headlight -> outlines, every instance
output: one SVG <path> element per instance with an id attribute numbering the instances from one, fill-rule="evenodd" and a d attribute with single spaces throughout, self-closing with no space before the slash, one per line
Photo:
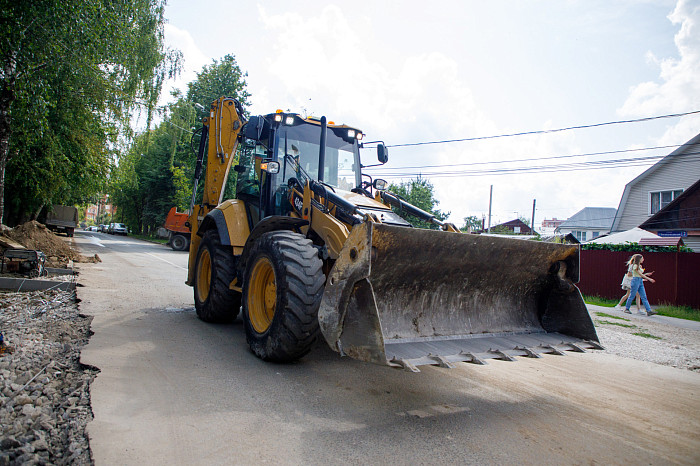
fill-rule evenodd
<path id="1" fill-rule="evenodd" d="M 261 169 L 266 172 L 271 174 L 275 174 L 279 173 L 280 166 L 279 162 L 275 161 L 268 161 L 270 162 L 265 162 L 261 163 Z"/>
<path id="2" fill-rule="evenodd" d="M 360 132 L 358 132 L 356 136 L 356 139 L 359 141 L 363 139 L 363 134 Z"/>
<path id="3" fill-rule="evenodd" d="M 349 129 L 347 134 L 349 138 L 355 138 L 356 134 L 355 130 L 351 129 Z"/>
<path id="4" fill-rule="evenodd" d="M 283 118 L 283 115 L 279 113 L 276 113 L 274 117 L 274 121 L 279 122 L 281 122 Z"/>
<path id="5" fill-rule="evenodd" d="M 388 183 L 386 180 L 382 179 L 375 179 L 373 182 L 373 187 L 378 190 L 381 191 L 386 190 L 388 187 Z"/>
<path id="6" fill-rule="evenodd" d="M 294 122 L 294 116 L 287 116 L 285 120 L 285 124 L 288 125 L 292 125 Z"/>

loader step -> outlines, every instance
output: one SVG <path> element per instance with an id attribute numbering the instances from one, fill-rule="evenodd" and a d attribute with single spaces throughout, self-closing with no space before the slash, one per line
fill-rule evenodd
<path id="1" fill-rule="evenodd" d="M 542 354 L 565 355 L 564 351 L 584 352 L 588 349 L 604 349 L 598 342 L 583 340 L 558 333 L 540 332 L 525 332 L 521 333 L 506 333 L 406 339 L 384 340 L 388 365 L 417 373 L 420 365 L 433 365 L 449 368 L 454 367 L 454 363 L 461 362 L 485 364 L 487 359 L 495 359 L 514 361 L 517 356 L 538 358 Z"/>

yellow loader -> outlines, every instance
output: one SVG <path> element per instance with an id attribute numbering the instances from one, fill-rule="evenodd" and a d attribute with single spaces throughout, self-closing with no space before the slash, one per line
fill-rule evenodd
<path id="1" fill-rule="evenodd" d="M 266 361 L 289 362 L 308 354 L 320 334 L 335 352 L 364 361 L 415 371 L 420 364 L 453 367 L 456 362 L 484 363 L 489 358 L 512 360 L 517 356 L 538 357 L 543 353 L 600 349 L 595 329 L 578 289 L 579 247 L 465 234 L 387 191 L 387 182 L 364 174 L 360 155 L 364 134 L 357 128 L 281 111 L 244 120 L 242 107 L 233 99 L 222 97 L 211 104 L 209 117 L 203 119 L 189 222 L 191 238 L 187 284 L 194 287 L 196 314 L 206 322 L 227 322 L 236 318 L 242 309 L 247 341 L 254 354 Z M 393 211 L 393 207 L 434 225 L 433 230 L 415 228 Z M 231 166 L 236 173 L 235 199 L 222 199 Z M 376 141 L 378 163 L 387 163 L 388 154 L 384 143 Z M 202 203 L 194 203 L 204 168 L 204 185 Z"/>

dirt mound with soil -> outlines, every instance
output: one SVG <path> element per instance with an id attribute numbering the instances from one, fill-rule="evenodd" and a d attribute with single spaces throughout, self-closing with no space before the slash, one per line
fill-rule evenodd
<path id="1" fill-rule="evenodd" d="M 65 267 L 69 261 L 80 262 L 101 262 L 97 254 L 93 257 L 87 257 L 80 254 L 75 250 L 71 248 L 69 244 L 51 232 L 45 225 L 35 221 L 30 221 L 11 229 L 2 231 L 2 235 L 16 242 L 29 249 L 42 251 L 47 257 L 47 266 L 52 267 Z"/>

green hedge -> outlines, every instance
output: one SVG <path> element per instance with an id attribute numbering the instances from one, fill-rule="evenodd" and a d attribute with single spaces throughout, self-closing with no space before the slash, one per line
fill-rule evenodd
<path id="1" fill-rule="evenodd" d="M 633 243 L 629 242 L 624 244 L 603 244 L 593 243 L 581 244 L 581 250 L 607 250 L 611 251 L 634 252 L 676 252 L 677 250 L 681 252 L 693 252 L 693 250 L 685 246 L 681 246 L 678 250 L 675 246 L 643 246 L 635 242 Z"/>

